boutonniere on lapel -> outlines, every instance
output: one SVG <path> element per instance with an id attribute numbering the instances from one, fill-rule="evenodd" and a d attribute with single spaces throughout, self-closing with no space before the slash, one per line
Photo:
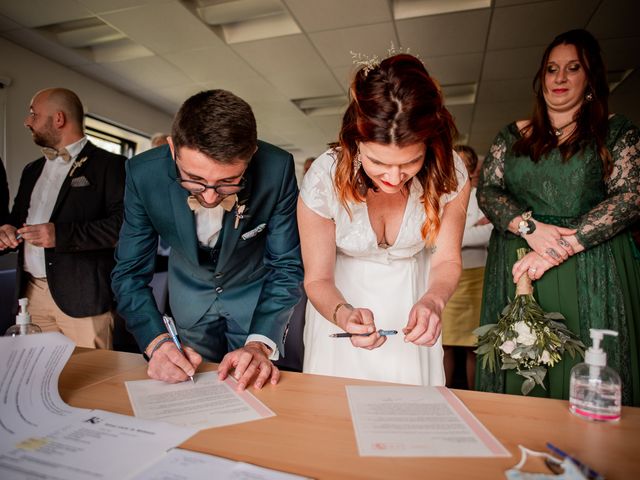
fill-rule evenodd
<path id="1" fill-rule="evenodd" d="M 85 156 L 84 158 L 78 159 L 75 160 L 71 168 L 69 173 L 69 177 L 73 177 L 74 174 L 77 168 L 81 166 L 87 161 L 88 157 Z"/>
<path id="2" fill-rule="evenodd" d="M 235 216 L 234 229 L 237 229 L 241 220 L 245 218 L 245 212 L 248 208 L 246 204 L 240 204 L 236 203 L 235 210 Z"/>

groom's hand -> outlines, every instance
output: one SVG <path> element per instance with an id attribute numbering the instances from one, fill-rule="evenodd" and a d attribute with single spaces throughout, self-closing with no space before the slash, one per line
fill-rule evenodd
<path id="1" fill-rule="evenodd" d="M 270 350 L 266 345 L 260 342 L 248 342 L 245 346 L 226 354 L 218 368 L 219 379 L 224 380 L 228 375 L 230 370 L 234 370 L 233 376 L 238 382 L 238 390 L 242 391 L 251 383 L 253 378 L 256 377 L 253 382 L 254 388 L 259 389 L 270 379 L 270 383 L 276 385 L 280 377 L 280 370 L 269 360 Z"/>

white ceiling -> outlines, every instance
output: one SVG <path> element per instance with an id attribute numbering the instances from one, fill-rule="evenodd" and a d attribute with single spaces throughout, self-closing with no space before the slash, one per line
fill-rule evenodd
<path id="1" fill-rule="evenodd" d="M 612 80 L 627 75 L 612 93 L 611 108 L 640 123 L 640 0 L 631 0 L 249 0 L 0 0 L 0 36 L 111 86 L 173 115 L 184 99 L 203 89 L 226 88 L 251 103 L 258 121 L 259 137 L 293 152 L 299 162 L 326 149 L 326 144 L 336 139 L 353 65 L 350 50 L 383 57 L 392 43 L 419 55 L 444 88 L 450 108 L 463 139 L 484 155 L 497 131 L 510 121 L 527 116 L 531 107 L 531 82 L 543 50 L 556 34 L 574 28 L 587 28 L 600 39 Z M 328 97 L 326 108 L 298 108 L 315 97 Z M 456 10 L 459 4 L 470 5 L 476 9 L 429 15 L 433 8 L 444 5 L 448 10 Z M 468 92 L 463 96 L 453 96 L 456 89 Z"/>

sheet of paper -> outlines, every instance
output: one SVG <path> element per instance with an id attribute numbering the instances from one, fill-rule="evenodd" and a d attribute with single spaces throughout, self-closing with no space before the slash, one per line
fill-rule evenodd
<path id="1" fill-rule="evenodd" d="M 75 345 L 71 340 L 59 333 L 45 333 L 12 337 L 0 337 L 0 403 L 0 454 L 13 447 L 17 441 L 27 436 L 44 431 L 75 414 L 82 414 L 88 410 L 70 407 L 62 401 L 58 389 L 58 379 L 63 368 L 73 352 Z"/>
<path id="2" fill-rule="evenodd" d="M 240 392 L 236 392 L 236 381 L 230 376 L 223 382 L 219 381 L 217 372 L 206 372 L 195 375 L 196 384 L 189 381 L 176 384 L 170 384 L 154 380 L 145 380 L 124 382 L 136 417 L 169 422 L 179 425 L 192 426 L 202 429 L 240 423 L 274 416 L 275 414 L 247 390 Z"/>
<path id="3" fill-rule="evenodd" d="M 46 434 L 24 440 L 15 448 L 0 455 L 0 476 L 3 480 L 26 479 L 75 480 L 120 479 L 128 478 L 162 458 L 168 450 L 180 444 L 196 433 L 196 429 L 159 422 L 154 422 L 99 410 L 93 410 L 79 417 L 74 417 Z"/>
<path id="4" fill-rule="evenodd" d="M 291 474 L 231 460 L 220 457 L 178 449 L 174 449 L 165 455 L 164 458 L 145 471 L 136 476 L 132 480 L 209 480 L 213 479 L 220 480 L 292 480 L 308 478 Z"/>
<path id="5" fill-rule="evenodd" d="M 493 457 L 510 456 L 510 454 L 449 389 L 441 387 L 346 386 L 347 394 L 360 456 L 407 457 L 411 456 L 430 457 Z"/>

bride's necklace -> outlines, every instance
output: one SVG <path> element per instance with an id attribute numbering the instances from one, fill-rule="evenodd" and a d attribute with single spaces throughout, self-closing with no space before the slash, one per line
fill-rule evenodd
<path id="1" fill-rule="evenodd" d="M 556 137 L 560 137 L 564 134 L 564 129 L 569 126 L 576 122 L 575 118 L 574 120 L 571 121 L 559 127 L 552 127 L 551 133 L 553 133 Z"/>

